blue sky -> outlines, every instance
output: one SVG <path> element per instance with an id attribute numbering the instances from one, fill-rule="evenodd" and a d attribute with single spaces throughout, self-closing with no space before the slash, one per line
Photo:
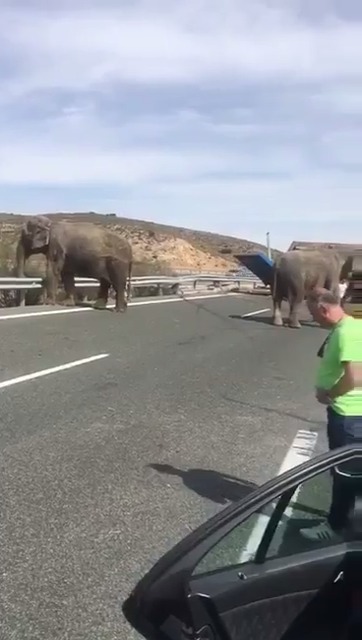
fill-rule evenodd
<path id="1" fill-rule="evenodd" d="M 0 210 L 16 212 L 79 211 L 91 210 L 220 232 L 264 242 L 266 231 L 270 231 L 272 245 L 284 249 L 293 239 L 362 242 L 362 4 L 357 0 L 140 0 L 0 0 L 0 31 L 2 46 L 0 57 Z"/>

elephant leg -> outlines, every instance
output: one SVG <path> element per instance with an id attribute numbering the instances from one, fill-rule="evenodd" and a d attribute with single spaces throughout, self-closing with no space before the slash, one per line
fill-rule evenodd
<path id="1" fill-rule="evenodd" d="M 290 328 L 300 328 L 301 326 L 299 319 L 299 312 L 303 301 L 301 301 L 296 297 L 292 297 L 289 302 L 290 306 L 290 310 L 288 323 Z"/>
<path id="2" fill-rule="evenodd" d="M 123 313 L 127 310 L 127 302 L 126 295 L 125 295 L 127 283 L 126 278 L 124 281 L 120 280 L 118 281 L 116 287 L 115 285 L 116 296 L 116 300 L 115 311 Z"/>
<path id="3" fill-rule="evenodd" d="M 101 278 L 96 301 L 94 305 L 95 310 L 96 309 L 105 309 L 107 305 L 110 283 L 106 280 Z"/>
<path id="4" fill-rule="evenodd" d="M 54 269 L 53 264 L 49 261 L 47 262 L 46 281 L 46 296 L 44 301 L 46 305 L 56 305 L 56 295 L 58 287 L 58 278 L 57 274 Z"/>
<path id="5" fill-rule="evenodd" d="M 75 304 L 76 290 L 74 277 L 74 273 L 66 273 L 62 272 L 62 276 L 61 277 L 64 288 L 65 289 L 66 297 L 63 302 L 64 305 L 69 306 L 74 306 Z"/>
<path id="6" fill-rule="evenodd" d="M 341 299 L 341 295 L 339 286 L 339 282 L 335 283 L 332 283 L 330 289 L 334 296 L 335 295 L 340 302 Z"/>
<path id="7" fill-rule="evenodd" d="M 47 264 L 46 278 L 47 286 L 46 284 L 47 295 L 46 304 L 56 304 L 56 299 L 60 280 L 61 280 L 64 264 L 64 254 L 62 256 L 56 259 L 51 259 L 48 255 Z"/>
<path id="8" fill-rule="evenodd" d="M 55 303 L 54 289 L 53 274 L 49 274 L 47 270 L 47 274 L 44 282 L 43 299 L 43 304 L 48 305 L 54 305 Z"/>
<path id="9" fill-rule="evenodd" d="M 122 313 L 127 310 L 127 301 L 126 297 L 127 281 L 127 273 L 128 265 L 122 262 L 118 261 L 110 261 L 108 268 L 110 279 L 113 287 L 116 293 L 116 298 L 115 311 Z"/>
<path id="10" fill-rule="evenodd" d="M 281 309 L 282 302 L 282 298 L 276 297 L 273 300 L 273 324 L 276 326 L 283 326 L 283 321 Z"/>

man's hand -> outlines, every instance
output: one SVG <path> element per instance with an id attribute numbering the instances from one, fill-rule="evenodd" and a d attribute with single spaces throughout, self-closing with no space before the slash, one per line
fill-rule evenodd
<path id="1" fill-rule="evenodd" d="M 362 363 L 358 362 L 351 362 L 342 362 L 343 370 L 343 374 L 336 384 L 328 391 L 331 400 L 341 396 L 357 388 L 362 388 Z"/>
<path id="2" fill-rule="evenodd" d="M 329 405 L 331 403 L 331 399 L 329 395 L 329 393 L 326 389 L 318 388 L 316 390 L 316 397 L 318 402 L 325 405 Z"/>

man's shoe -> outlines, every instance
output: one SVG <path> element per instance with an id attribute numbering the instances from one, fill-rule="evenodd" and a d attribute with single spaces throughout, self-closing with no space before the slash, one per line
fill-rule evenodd
<path id="1" fill-rule="evenodd" d="M 318 525 L 310 528 L 304 528 L 300 530 L 300 534 L 305 538 L 314 541 L 327 542 L 335 540 L 339 538 L 338 534 L 332 529 L 328 522 L 323 522 Z"/>

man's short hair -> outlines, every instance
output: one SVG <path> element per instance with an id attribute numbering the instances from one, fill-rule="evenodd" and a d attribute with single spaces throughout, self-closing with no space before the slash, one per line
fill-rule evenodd
<path id="1" fill-rule="evenodd" d="M 335 294 L 327 289 L 323 288 L 315 288 L 308 292 L 307 297 L 307 301 L 311 304 L 319 306 L 319 305 L 323 305 L 340 306 L 340 299 L 337 294 Z"/>

